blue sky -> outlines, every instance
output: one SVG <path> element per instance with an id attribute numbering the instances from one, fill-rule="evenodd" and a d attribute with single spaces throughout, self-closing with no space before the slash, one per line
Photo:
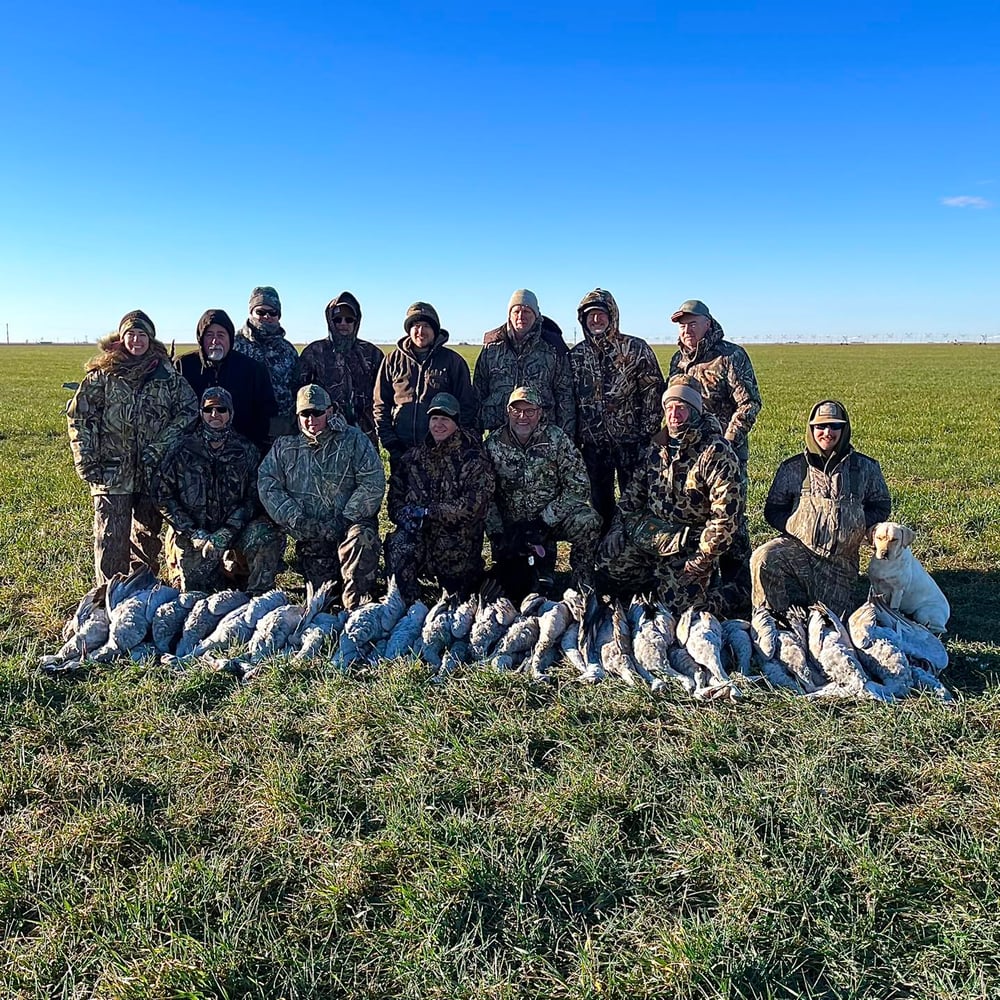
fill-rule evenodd
<path id="1" fill-rule="evenodd" d="M 686 297 L 703 298 L 734 340 L 1000 337 L 1000 127 L 1000 6 L 995 3 L 564 3 L 515 8 L 478 4 L 166 3 L 19 5 L 5 14 L 0 109 L 0 319 L 14 340 L 96 338 L 136 306 L 150 312 L 163 339 L 190 340 L 203 309 L 225 307 L 239 326 L 255 283 L 278 287 L 289 337 L 300 344 L 324 335 L 323 306 L 345 287 L 360 297 L 365 316 L 361 335 L 384 343 L 399 337 L 406 305 L 419 298 L 433 302 L 454 339 L 472 341 L 503 320 L 510 292 L 527 285 L 572 339 L 577 301 L 594 286 L 609 288 L 620 303 L 623 330 L 655 340 L 674 339 L 668 315 Z"/>

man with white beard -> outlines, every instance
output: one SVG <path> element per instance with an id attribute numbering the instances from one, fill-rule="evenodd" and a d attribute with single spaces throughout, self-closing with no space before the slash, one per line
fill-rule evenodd
<path id="1" fill-rule="evenodd" d="M 262 454 L 268 450 L 270 419 L 276 412 L 276 404 L 269 376 L 263 364 L 245 355 L 232 350 L 235 331 L 233 322 L 223 309 L 209 309 L 200 318 L 196 331 L 199 350 L 184 355 L 177 360 L 176 367 L 200 399 L 205 389 L 216 386 L 226 389 L 232 398 L 234 406 L 233 429 L 253 442 Z"/>

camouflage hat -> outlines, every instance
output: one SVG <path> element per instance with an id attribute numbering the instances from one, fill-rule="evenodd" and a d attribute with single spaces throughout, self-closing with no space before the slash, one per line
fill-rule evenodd
<path id="1" fill-rule="evenodd" d="M 250 296 L 249 305 L 250 310 L 259 306 L 265 306 L 276 310 L 280 317 L 281 311 L 281 305 L 279 296 L 275 289 L 270 286 L 259 286 L 254 288 Z"/>
<path id="2" fill-rule="evenodd" d="M 155 327 L 153 322 L 147 314 L 141 310 L 133 310 L 126 314 L 121 320 L 118 327 L 118 332 L 119 336 L 123 336 L 127 331 L 135 329 L 144 333 L 151 339 L 155 339 L 156 335 Z"/>
<path id="3" fill-rule="evenodd" d="M 816 406 L 809 422 L 810 427 L 820 424 L 829 424 L 844 425 L 848 422 L 846 413 L 842 406 L 835 401 L 823 401 Z"/>
<path id="4" fill-rule="evenodd" d="M 671 379 L 667 388 L 662 395 L 661 404 L 664 409 L 671 400 L 677 400 L 686 404 L 693 408 L 697 413 L 702 414 L 704 405 L 703 390 L 700 381 L 692 376 L 684 375 L 678 375 Z"/>
<path id="5" fill-rule="evenodd" d="M 527 306 L 535 313 L 536 317 L 541 315 L 537 297 L 531 290 L 525 289 L 518 289 L 512 295 L 508 304 L 508 315 L 513 307 L 517 305 Z"/>
<path id="6" fill-rule="evenodd" d="M 511 393 L 508 400 L 508 407 L 519 401 L 527 402 L 537 407 L 541 407 L 542 403 L 540 395 L 535 387 L 527 386 L 518 386 Z"/>
<path id="7" fill-rule="evenodd" d="M 439 334 L 441 329 L 439 317 L 435 308 L 429 303 L 419 301 L 412 304 L 407 310 L 403 325 L 404 331 L 408 334 L 412 326 L 421 321 L 427 322 L 434 328 L 435 334 Z"/>
<path id="8" fill-rule="evenodd" d="M 436 394 L 431 400 L 427 413 L 428 417 L 435 415 L 445 415 L 457 421 L 460 411 L 460 404 L 454 395 L 446 392 L 442 392 Z"/>
<path id="9" fill-rule="evenodd" d="M 711 314 L 707 306 L 701 300 L 686 300 L 671 316 L 671 321 L 676 323 L 681 321 L 682 317 L 687 314 L 711 318 Z"/>
<path id="10" fill-rule="evenodd" d="M 332 405 L 330 396 L 325 388 L 317 384 L 308 384 L 299 389 L 296 396 L 296 414 L 300 414 L 304 411 L 315 409 L 327 409 Z"/>
<path id="11" fill-rule="evenodd" d="M 213 401 L 228 408 L 232 413 L 233 409 L 233 400 L 231 395 L 228 390 L 220 386 L 209 386 L 203 392 L 201 396 L 200 403 L 201 408 L 205 407 L 206 403 Z"/>

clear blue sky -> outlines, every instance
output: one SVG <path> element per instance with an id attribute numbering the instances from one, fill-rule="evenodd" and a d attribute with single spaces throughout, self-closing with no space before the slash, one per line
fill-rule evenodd
<path id="1" fill-rule="evenodd" d="M 564 3 L 509 8 L 487 3 L 166 3 L 17 4 L 5 12 L 0 77 L 0 336 L 7 322 L 14 340 L 96 338 L 136 306 L 151 314 L 163 339 L 191 340 L 201 311 L 222 306 L 240 326 L 254 284 L 277 286 L 290 338 L 300 344 L 324 335 L 323 306 L 339 290 L 354 290 L 365 312 L 362 335 L 383 342 L 399 337 L 405 307 L 417 298 L 433 302 L 455 340 L 472 340 L 504 319 L 510 291 L 527 285 L 572 339 L 578 299 L 597 284 L 614 292 L 625 329 L 654 341 L 674 338 L 668 315 L 685 297 L 703 298 L 733 339 L 959 337 L 1000 339 L 1000 58 L 1000 4 L 954 2 L 612 4 Z"/>

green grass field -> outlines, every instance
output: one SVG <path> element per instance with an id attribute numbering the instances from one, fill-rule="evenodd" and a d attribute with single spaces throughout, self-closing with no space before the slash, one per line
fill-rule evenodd
<path id="1" fill-rule="evenodd" d="M 959 701 L 819 705 L 760 691 L 737 706 L 658 700 L 616 684 L 538 690 L 517 677 L 475 671 L 438 688 L 427 684 L 419 664 L 403 660 L 348 680 L 285 661 L 245 688 L 213 673 L 104 667 L 73 683 L 42 678 L 32 668 L 34 657 L 57 646 L 59 626 L 91 581 L 89 496 L 73 473 L 65 433 L 63 380 L 77 380 L 89 349 L 0 347 L 0 997 L 86 998 L 303 997 L 751 997 L 980 998 L 1000 996 L 1000 590 L 1000 510 L 994 397 L 1000 377 L 1000 348 L 979 346 L 769 346 L 751 348 L 766 405 L 752 439 L 750 512 L 756 541 L 765 539 L 762 503 L 776 462 L 800 447 L 805 413 L 823 395 L 839 396 L 851 411 L 855 445 L 881 461 L 899 518 L 919 530 L 915 549 L 953 602 L 948 681 Z"/>

